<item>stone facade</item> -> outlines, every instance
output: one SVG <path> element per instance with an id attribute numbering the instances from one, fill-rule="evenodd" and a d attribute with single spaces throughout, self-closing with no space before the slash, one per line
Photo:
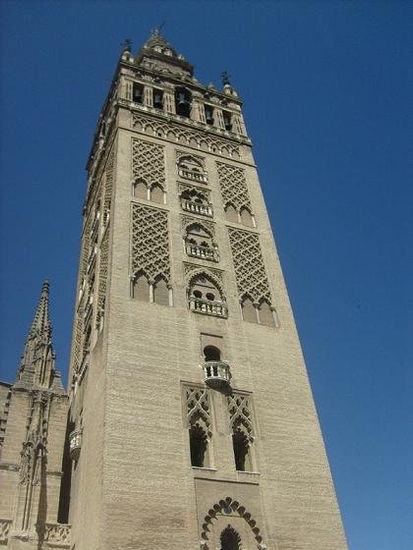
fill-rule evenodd
<path id="1" fill-rule="evenodd" d="M 221 91 L 201 85 L 193 75 L 193 68 L 156 30 L 135 57 L 125 46 L 100 117 L 88 165 L 88 176 L 69 377 L 70 407 L 59 516 L 45 518 L 41 543 L 46 547 L 53 538 L 77 550 L 188 549 L 218 550 L 287 549 L 339 550 L 347 547 L 326 454 L 296 329 L 241 110 L 242 103 L 226 77 Z M 15 476 L 24 435 L 13 431 Z M 55 425 L 60 428 L 57 457 L 62 458 L 64 410 Z M 5 387 L 0 394 L 8 403 L 11 388 Z M 10 508 L 0 514 L 7 521 L 12 519 Z M 0 536 L 9 527 L 0 523 Z M 12 408 L 5 432 L 7 440 Z"/>

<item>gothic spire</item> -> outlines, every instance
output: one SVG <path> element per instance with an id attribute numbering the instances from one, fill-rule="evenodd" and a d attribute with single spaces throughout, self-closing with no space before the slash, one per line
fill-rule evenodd
<path id="1" fill-rule="evenodd" d="M 64 391 L 60 379 L 60 374 L 55 368 L 55 354 L 52 341 L 52 328 L 49 316 L 49 283 L 46 279 L 43 284 L 40 297 L 30 329 L 27 336 L 15 386 L 25 388 L 37 388 L 52 389 L 60 393 Z"/>

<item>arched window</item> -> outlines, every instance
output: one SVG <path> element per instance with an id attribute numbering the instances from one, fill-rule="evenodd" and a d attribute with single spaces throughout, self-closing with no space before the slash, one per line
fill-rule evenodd
<path id="1" fill-rule="evenodd" d="M 150 197 L 151 201 L 152 201 L 159 204 L 164 204 L 164 192 L 161 186 L 160 186 L 156 184 L 151 188 Z"/>
<path id="2" fill-rule="evenodd" d="M 138 180 L 133 183 L 132 189 L 132 193 L 135 198 L 143 199 L 147 199 L 148 198 L 147 187 L 144 181 L 142 180 Z"/>
<path id="3" fill-rule="evenodd" d="M 169 290 L 166 282 L 163 278 L 159 278 L 154 284 L 153 293 L 153 300 L 156 304 L 169 306 Z"/>
<path id="4" fill-rule="evenodd" d="M 252 468 L 250 452 L 250 444 L 248 436 L 243 429 L 239 425 L 234 431 L 232 435 L 234 455 L 236 470 L 241 471 L 252 471 Z"/>
<path id="5" fill-rule="evenodd" d="M 150 302 L 149 282 L 146 277 L 142 274 L 133 280 L 132 297 L 140 301 Z"/>
<path id="6" fill-rule="evenodd" d="M 183 87 L 180 87 L 175 89 L 175 94 L 176 114 L 189 118 L 190 116 L 191 110 L 192 96 L 191 92 L 187 89 Z"/>
<path id="7" fill-rule="evenodd" d="M 259 314 L 260 324 L 273 327 L 275 326 L 274 314 L 268 302 L 264 300 L 260 303 L 259 310 Z"/>
<path id="8" fill-rule="evenodd" d="M 241 209 L 240 213 L 241 223 L 246 226 L 250 227 L 254 227 L 255 226 L 254 221 L 254 219 L 252 215 L 248 209 L 244 207 L 244 208 Z"/>
<path id="9" fill-rule="evenodd" d="M 201 160 L 195 157 L 191 156 L 183 156 L 179 158 L 177 163 L 178 167 L 178 172 L 181 177 L 193 180 L 194 181 L 203 183 L 207 183 L 208 180 L 207 175 L 204 169 L 204 166 Z"/>
<path id="10" fill-rule="evenodd" d="M 218 261 L 217 247 L 213 243 L 211 235 L 201 224 L 191 224 L 186 231 L 185 244 L 186 242 L 186 251 L 189 256 L 197 257 L 205 260 Z"/>
<path id="11" fill-rule="evenodd" d="M 241 538 L 239 534 L 229 525 L 221 532 L 220 538 L 221 550 L 241 550 Z"/>
<path id="12" fill-rule="evenodd" d="M 198 467 L 203 467 L 208 466 L 208 455 L 207 451 L 208 443 L 208 438 L 206 429 L 201 419 L 190 425 L 189 432 L 190 443 L 191 465 Z"/>
<path id="13" fill-rule="evenodd" d="M 226 220 L 231 222 L 238 223 L 238 214 L 236 210 L 233 205 L 229 204 L 225 207 L 225 214 Z"/>
<path id="14" fill-rule="evenodd" d="M 227 310 L 220 290 L 216 284 L 211 278 L 203 274 L 199 274 L 191 280 L 189 290 L 189 305 L 191 310 L 208 315 L 221 316 L 227 317 Z"/>
<path id="15" fill-rule="evenodd" d="M 221 354 L 220 350 L 216 346 L 208 345 L 203 349 L 205 361 L 220 361 L 221 359 Z"/>
<path id="16" fill-rule="evenodd" d="M 242 300 L 242 303 L 241 303 L 243 319 L 250 322 L 256 323 L 258 322 L 256 309 L 253 303 L 250 298 L 246 297 Z"/>

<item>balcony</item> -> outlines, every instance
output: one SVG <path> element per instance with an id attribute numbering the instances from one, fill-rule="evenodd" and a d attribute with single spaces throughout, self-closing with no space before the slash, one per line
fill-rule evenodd
<path id="1" fill-rule="evenodd" d="M 188 256 L 195 257 L 204 260 L 218 262 L 219 258 L 218 253 L 216 248 L 209 247 L 198 245 L 191 243 L 186 243 L 186 252 Z"/>
<path id="2" fill-rule="evenodd" d="M 203 366 L 204 372 L 204 379 L 206 384 L 210 387 L 216 389 L 227 389 L 230 385 L 231 374 L 230 371 L 230 367 L 228 363 L 224 361 L 206 361 Z"/>
<path id="3" fill-rule="evenodd" d="M 75 461 L 78 460 L 80 454 L 82 439 L 82 428 L 77 428 L 69 434 L 69 447 L 70 455 L 71 459 Z"/>
<path id="4" fill-rule="evenodd" d="M 217 301 L 207 300 L 202 298 L 198 298 L 191 295 L 189 305 L 191 310 L 197 313 L 223 318 L 227 318 L 228 314 L 227 308 L 225 304 L 221 301 Z"/>
<path id="5" fill-rule="evenodd" d="M 183 210 L 196 214 L 211 217 L 213 217 L 213 212 L 212 205 L 208 204 L 204 204 L 186 199 L 181 199 L 181 206 Z"/>
<path id="6" fill-rule="evenodd" d="M 182 168 L 179 168 L 178 171 L 179 176 L 199 183 L 203 183 L 207 184 L 208 182 L 208 178 L 206 174 L 201 172 L 193 171 Z"/>

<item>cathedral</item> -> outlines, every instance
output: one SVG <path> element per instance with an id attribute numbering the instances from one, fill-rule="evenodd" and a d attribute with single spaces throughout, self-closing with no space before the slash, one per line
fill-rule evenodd
<path id="1" fill-rule="evenodd" d="M 88 165 L 68 386 L 65 390 L 56 366 L 49 312 L 49 283 L 44 283 L 14 383 L 0 382 L 0 546 L 14 550 L 68 549 L 82 550 L 345 550 L 347 546 L 326 453 L 292 312 L 258 177 L 250 140 L 242 115 L 242 102 L 225 72 L 221 89 L 198 82 L 192 66 L 156 29 L 136 55 L 126 41 L 98 121 Z"/>

